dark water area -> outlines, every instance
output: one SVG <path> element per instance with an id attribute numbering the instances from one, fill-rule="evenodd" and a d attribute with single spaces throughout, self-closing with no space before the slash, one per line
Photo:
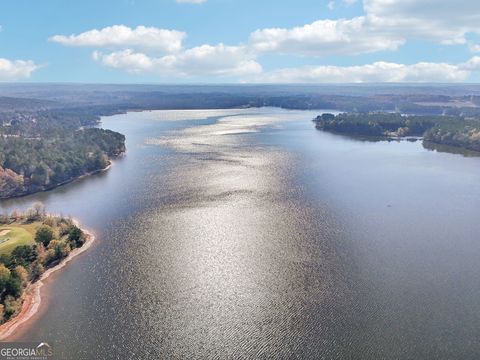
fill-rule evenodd
<path id="1" fill-rule="evenodd" d="M 105 172 L 44 193 L 0 203 L 4 209 L 23 208 L 42 200 L 50 212 L 72 215 L 97 236 L 94 246 L 47 283 L 48 306 L 17 338 L 23 341 L 46 341 L 53 344 L 58 359 L 142 359 L 165 358 L 205 359 L 272 358 L 358 359 L 477 359 L 480 353 L 480 159 L 424 149 L 421 142 L 363 142 L 315 130 L 311 121 L 318 113 L 267 109 L 192 111 L 163 111 L 136 113 L 103 118 L 103 126 L 126 134 L 128 153 Z"/>

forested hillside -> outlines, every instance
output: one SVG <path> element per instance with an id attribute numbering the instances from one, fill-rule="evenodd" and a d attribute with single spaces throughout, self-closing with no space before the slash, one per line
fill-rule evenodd
<path id="1" fill-rule="evenodd" d="M 403 137 L 407 136 L 420 137 L 427 141 L 443 145 L 447 145 L 475 151 L 480 151 L 480 120 L 476 118 L 468 118 L 461 116 L 454 116 L 412 115 L 408 116 L 397 113 L 379 113 L 343 113 L 336 115 L 325 113 L 317 117 L 314 121 L 317 129 L 348 135 L 356 136 L 379 137 Z"/>
<path id="2" fill-rule="evenodd" d="M 115 132 L 94 127 L 98 122 L 98 115 L 91 110 L 82 108 L 70 109 L 45 109 L 41 103 L 42 109 L 31 110 L 35 103 L 26 110 L 17 110 L 13 111 L 9 108 L 0 114 L 0 198 L 5 198 L 22 195 L 51 188 L 76 178 L 87 173 L 98 171 L 107 167 L 111 158 L 119 155 L 125 151 L 125 137 L 121 134 Z M 22 105 L 26 102 L 9 100 L 8 104 Z"/>

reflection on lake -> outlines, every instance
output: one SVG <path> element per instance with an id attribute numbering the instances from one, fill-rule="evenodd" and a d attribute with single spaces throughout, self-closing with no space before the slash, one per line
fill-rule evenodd
<path id="1" fill-rule="evenodd" d="M 267 109 L 192 111 L 157 111 L 105 117 L 104 126 L 127 135 L 128 156 L 116 161 L 111 170 L 51 191 L 1 203 L 4 208 L 24 207 L 40 199 L 51 212 L 70 214 L 96 233 L 98 240 L 89 252 L 77 259 L 47 285 L 48 305 L 35 322 L 18 336 L 18 340 L 39 340 L 52 342 L 60 358 L 91 359 L 130 358 L 275 358 L 434 359 L 475 358 L 480 351 L 480 261 L 480 222 L 480 159 L 424 150 L 421 142 L 363 142 L 314 130 L 311 120 L 318 113 Z"/>
<path id="2" fill-rule="evenodd" d="M 380 137 L 372 136 L 350 135 L 335 133 L 335 135 L 362 142 L 401 142 L 405 141 L 410 142 L 415 142 L 420 141 L 425 149 L 430 150 L 436 152 L 440 152 L 461 155 L 467 157 L 480 157 L 480 152 L 459 147 L 444 144 L 440 144 L 425 140 L 421 137 L 392 137 L 378 136 Z"/>
<path id="3" fill-rule="evenodd" d="M 461 148 L 442 144 L 439 144 L 427 141 L 423 141 L 423 144 L 424 148 L 430 150 L 438 152 L 442 152 L 461 155 L 467 157 L 480 157 L 480 152 L 475 151 Z"/>

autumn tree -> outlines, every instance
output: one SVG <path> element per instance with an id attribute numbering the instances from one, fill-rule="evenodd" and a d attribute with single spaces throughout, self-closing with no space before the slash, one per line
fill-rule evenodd
<path id="1" fill-rule="evenodd" d="M 28 271 L 21 265 L 17 265 L 14 270 L 15 274 L 24 286 L 26 285 L 28 281 L 29 275 Z"/>
<path id="2" fill-rule="evenodd" d="M 42 202 L 38 201 L 33 204 L 33 210 L 34 208 L 36 218 L 39 219 L 43 214 L 45 208 Z"/>
<path id="3" fill-rule="evenodd" d="M 11 273 L 9 269 L 2 264 L 0 264 L 0 294 L 4 292 L 6 285 L 11 275 Z"/>
<path id="4" fill-rule="evenodd" d="M 31 266 L 30 275 L 32 281 L 34 281 L 38 279 L 43 274 L 44 270 L 44 266 L 37 260 L 38 261 L 33 262 Z"/>

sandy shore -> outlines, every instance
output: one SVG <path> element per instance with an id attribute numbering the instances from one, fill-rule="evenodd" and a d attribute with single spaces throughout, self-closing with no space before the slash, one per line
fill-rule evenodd
<path id="1" fill-rule="evenodd" d="M 43 282 L 52 274 L 61 269 L 74 258 L 87 250 L 91 246 L 95 239 L 94 235 L 84 229 L 82 229 L 86 236 L 86 241 L 82 247 L 74 249 L 70 254 L 55 267 L 47 269 L 37 281 L 29 284 L 22 295 L 23 301 L 22 307 L 19 313 L 8 321 L 0 326 L 0 341 L 4 341 L 14 334 L 15 330 L 20 326 L 28 322 L 39 310 L 41 302 L 41 289 L 44 284 Z M 51 188 L 43 191 L 48 191 L 58 187 L 89 176 L 108 171 L 114 164 L 114 160 L 110 160 L 107 167 L 93 172 L 87 173 Z M 74 224 L 81 228 L 77 220 L 73 220 Z M 125 155 L 126 151 L 117 157 L 118 158 Z M 23 196 L 27 196 L 31 194 L 24 194 Z"/>
<path id="2" fill-rule="evenodd" d="M 94 235 L 86 230 L 82 229 L 86 236 L 86 241 L 82 247 L 72 250 L 68 256 L 57 265 L 51 268 L 47 269 L 35 283 L 30 283 L 24 291 L 22 308 L 18 314 L 7 322 L 0 326 L 0 341 L 4 341 L 14 334 L 15 330 L 21 325 L 26 323 L 38 312 L 41 302 L 41 289 L 44 284 L 44 281 L 50 277 L 54 273 L 58 271 L 68 264 L 72 259 L 89 249 L 95 239 Z M 78 226 L 78 222 L 74 221 L 77 226 Z"/>

